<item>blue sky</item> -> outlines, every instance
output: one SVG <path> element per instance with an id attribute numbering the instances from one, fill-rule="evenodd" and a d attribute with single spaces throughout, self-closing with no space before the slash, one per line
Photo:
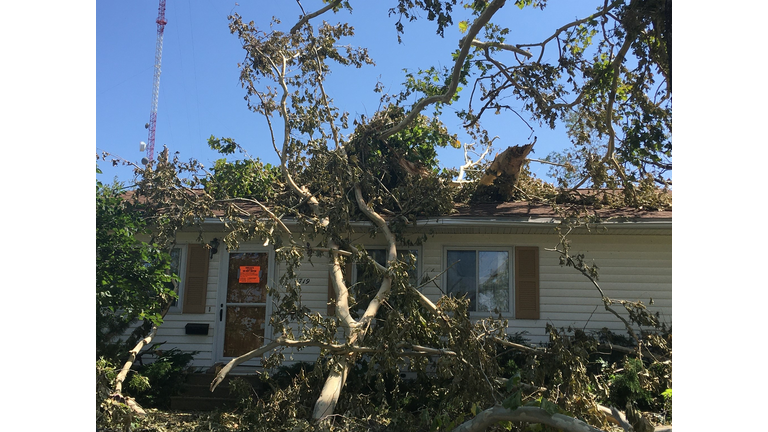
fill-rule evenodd
<path id="1" fill-rule="evenodd" d="M 280 17 L 283 23 L 275 28 L 286 30 L 294 24 L 301 12 L 296 2 L 288 0 L 251 2 L 174 0 L 167 2 L 158 108 L 155 154 L 165 145 L 184 159 L 195 158 L 208 167 L 221 155 L 208 149 L 206 142 L 209 136 L 231 137 L 244 146 L 250 154 L 272 164 L 277 163 L 263 118 L 249 111 L 243 98 L 245 94 L 238 81 L 238 62 L 243 60 L 244 53 L 236 36 L 229 33 L 227 15 L 234 11 L 267 29 L 271 16 Z M 128 2 L 98 0 L 96 4 L 96 148 L 98 153 L 105 151 L 136 163 L 146 154 L 139 151 L 139 142 L 148 141 L 145 127 L 150 115 L 157 27 L 158 0 L 141 0 Z M 395 2 L 353 2 L 354 13 L 325 14 L 322 18 L 332 22 L 348 19 L 356 30 L 356 38 L 347 42 L 366 47 L 377 65 L 360 69 L 338 68 L 330 75 L 327 91 L 341 109 L 348 110 L 353 117 L 360 114 L 371 115 L 378 108 L 379 96 L 371 90 L 380 79 L 388 92 L 398 93 L 405 78 L 403 69 L 415 70 L 432 66 L 451 66 L 451 55 L 462 36 L 456 23 L 445 31 L 445 39 L 435 35 L 435 24 L 424 19 L 406 24 L 403 44 L 398 45 L 394 24 L 398 18 L 387 16 L 387 9 Z M 544 12 L 535 9 L 519 10 L 511 1 L 494 18 L 494 22 L 514 30 L 507 40 L 516 43 L 536 42 L 549 36 L 558 25 L 593 12 L 602 1 L 552 1 Z M 491 136 L 500 136 L 494 145 L 495 149 L 502 150 L 511 145 L 527 143 L 531 134 L 539 137 L 532 157 L 541 158 L 568 145 L 568 140 L 562 128 L 553 131 L 529 121 L 533 131 L 512 112 L 489 116 L 483 122 Z M 470 90 L 466 88 L 456 106 L 445 108 L 443 118 L 450 130 L 467 142 L 452 111 L 466 106 Z M 128 184 L 133 177 L 131 167 L 114 167 L 102 161 L 102 181 L 110 181 L 115 177 Z M 444 148 L 438 157 L 444 167 L 457 167 L 463 163 L 463 151 Z M 302 4 L 307 12 L 322 8 L 322 2 L 304 0 Z M 546 175 L 548 166 L 532 162 L 532 168 L 540 177 Z M 458 22 L 465 10 L 459 8 L 453 21 Z"/>

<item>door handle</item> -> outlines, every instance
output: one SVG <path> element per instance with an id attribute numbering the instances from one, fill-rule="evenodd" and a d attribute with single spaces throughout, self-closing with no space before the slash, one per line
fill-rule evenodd
<path id="1" fill-rule="evenodd" d="M 223 304 L 221 304 L 220 309 L 220 322 L 223 321 Z"/>

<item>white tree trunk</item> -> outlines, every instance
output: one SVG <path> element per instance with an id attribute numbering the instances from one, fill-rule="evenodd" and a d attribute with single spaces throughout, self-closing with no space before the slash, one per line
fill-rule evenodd
<path id="1" fill-rule="evenodd" d="M 312 417 L 312 420 L 319 421 L 333 414 L 341 392 L 346 380 L 350 366 L 349 361 L 345 360 L 331 371 L 315 404 Z"/>
<path id="2" fill-rule="evenodd" d="M 126 397 L 122 395 L 122 385 L 136 358 L 136 357 L 143 347 L 149 344 L 155 336 L 158 330 L 158 326 L 154 324 L 149 335 L 140 341 L 129 353 L 129 357 L 118 375 L 115 382 L 115 387 L 114 391 L 110 396 L 113 400 L 124 403 L 135 413 L 140 416 L 144 416 L 146 413 L 140 405 L 131 397 Z"/>
<path id="3" fill-rule="evenodd" d="M 481 412 L 472 419 L 458 426 L 451 432 L 479 432 L 484 431 L 493 424 L 503 421 L 537 423 L 551 426 L 566 432 L 604 432 L 595 428 L 580 420 L 560 414 L 550 414 L 541 408 L 535 407 L 519 407 L 513 410 L 497 405 Z"/>

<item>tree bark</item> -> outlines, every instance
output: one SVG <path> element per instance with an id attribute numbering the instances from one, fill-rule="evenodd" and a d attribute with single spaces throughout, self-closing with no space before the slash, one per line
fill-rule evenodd
<path id="1" fill-rule="evenodd" d="M 600 429 L 595 428 L 580 420 L 560 414 L 550 414 L 538 407 L 519 407 L 513 410 L 497 405 L 481 412 L 472 419 L 458 426 L 451 432 L 479 432 L 484 431 L 494 424 L 503 421 L 534 423 L 544 424 L 561 430 L 567 432 L 605 432 Z"/>
<path id="2" fill-rule="evenodd" d="M 534 142 L 530 144 L 511 146 L 501 153 L 496 156 L 479 183 L 486 186 L 496 185 L 503 198 L 507 200 L 511 198 L 514 193 L 514 189 L 518 182 L 521 169 L 528 155 L 532 150 L 536 140 L 534 138 Z"/>
<path id="3" fill-rule="evenodd" d="M 349 372 L 350 366 L 350 358 L 347 357 L 342 360 L 338 366 L 331 371 L 316 402 L 313 410 L 312 419 L 316 421 L 321 421 L 325 418 L 333 414 L 337 403 Z"/>
<path id="4" fill-rule="evenodd" d="M 327 416 L 333 414 L 348 373 L 353 356 L 348 356 L 340 364 L 341 369 L 332 371 L 329 375 L 315 404 L 312 419 L 318 421 Z M 379 290 L 366 309 L 362 317 L 355 322 L 350 316 L 346 322 L 342 321 L 347 337 L 347 344 L 357 347 L 365 335 L 369 324 L 377 312 L 381 304 L 388 296 L 391 288 L 392 276 L 387 274 L 383 278 Z M 396 239 L 383 218 L 369 207 L 363 198 L 361 186 L 358 182 L 355 186 L 355 197 L 359 208 L 383 233 L 388 242 L 387 269 L 397 258 Z M 337 314 L 345 307 L 348 314 L 348 306 L 344 297 L 338 297 L 342 294 L 346 294 L 346 286 L 343 280 L 339 263 L 334 255 L 331 265 L 333 285 L 337 296 Z M 340 318 L 345 319 L 341 313 Z"/>
<path id="5" fill-rule="evenodd" d="M 123 396 L 122 393 L 122 385 L 135 360 L 137 355 L 143 347 L 149 344 L 155 336 L 158 329 L 158 325 L 153 325 L 152 329 L 149 335 L 140 341 L 129 353 L 128 359 L 121 370 L 116 379 L 114 392 L 110 396 L 113 400 L 124 403 L 135 413 L 140 416 L 144 416 L 146 413 L 140 405 L 132 398 Z"/>
<path id="6" fill-rule="evenodd" d="M 281 338 L 278 339 L 240 356 L 232 360 L 220 370 L 210 386 L 211 393 L 213 392 L 231 370 L 231 369 L 244 362 L 250 359 L 261 355 L 281 345 Z"/>
<path id="7" fill-rule="evenodd" d="M 614 407 L 609 407 L 598 405 L 598 410 L 604 414 L 609 421 L 622 427 L 626 431 L 635 431 L 629 423 L 624 413 L 618 410 Z"/>

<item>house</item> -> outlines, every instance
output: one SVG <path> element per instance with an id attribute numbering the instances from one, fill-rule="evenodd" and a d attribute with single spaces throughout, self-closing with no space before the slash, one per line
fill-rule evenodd
<path id="1" fill-rule="evenodd" d="M 420 291 L 435 302 L 443 294 L 467 294 L 471 299 L 471 316 L 484 317 L 496 311 L 509 320 L 508 333 L 524 332 L 533 344 L 547 342 L 546 325 L 594 330 L 605 328 L 626 335 L 622 322 L 604 309 L 599 292 L 586 277 L 572 268 L 561 266 L 559 253 L 548 250 L 558 246 L 559 238 L 555 231 L 558 221 L 550 206 L 519 202 L 456 206 L 456 212 L 448 216 L 419 220 L 413 229 L 415 237 L 426 233 L 428 237 L 422 246 L 408 248 L 416 257 L 415 273 L 419 280 L 435 279 Z M 204 368 L 229 360 L 259 346 L 262 340 L 275 337 L 268 325 L 272 305 L 265 288 L 280 279 L 281 265 L 276 262 L 273 249 L 258 242 L 241 243 L 239 250 L 230 250 L 213 240 L 223 237 L 223 223 L 215 218 L 203 223 L 204 236 L 215 248 L 199 244 L 197 228 L 179 233 L 173 254 L 174 266 L 180 276 L 179 299 L 166 316 L 154 341 L 186 351 L 198 351 L 192 366 Z M 653 301 L 651 308 L 670 327 L 672 322 L 672 212 L 664 211 L 596 209 L 602 221 L 591 230 L 577 230 L 569 235 L 572 254 L 583 253 L 587 261 L 596 263 L 600 270 L 599 284 L 609 298 L 648 302 Z M 329 305 L 329 269 L 325 263 L 315 259 L 314 264 L 305 263 L 298 270 L 304 305 L 321 314 L 335 313 Z M 357 227 L 360 240 L 376 256 L 377 247 L 383 248 L 385 241 L 367 236 L 368 225 L 361 222 Z M 288 361 L 314 361 L 317 351 L 308 349 L 285 356 Z M 349 276 L 354 282 L 357 270 L 351 269 Z M 258 359 L 245 364 L 258 366 Z"/>

